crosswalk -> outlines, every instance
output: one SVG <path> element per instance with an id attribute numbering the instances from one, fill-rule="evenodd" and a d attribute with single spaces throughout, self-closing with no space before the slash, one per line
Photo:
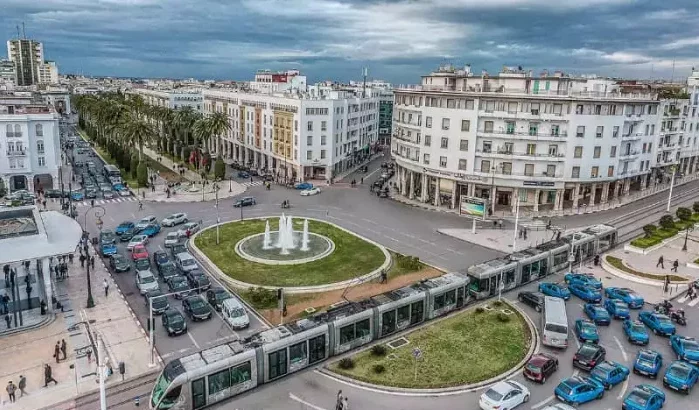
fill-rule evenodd
<path id="1" fill-rule="evenodd" d="M 241 185 L 249 187 L 258 186 L 263 185 L 264 182 L 260 180 L 257 181 L 249 182 L 250 181 L 241 183 Z"/>
<path id="2" fill-rule="evenodd" d="M 695 307 L 698 303 L 699 305 L 699 296 L 694 298 L 695 299 L 691 300 L 690 299 L 686 294 L 681 297 L 675 300 L 676 303 L 679 304 L 685 305 L 691 307 Z"/>
<path id="3" fill-rule="evenodd" d="M 132 196 L 130 197 L 122 197 L 104 200 L 105 199 L 95 199 L 94 202 L 95 205 L 101 205 L 113 203 L 131 202 L 135 202 L 139 201 L 134 197 Z M 91 207 L 91 200 L 85 201 L 73 201 L 76 207 Z M 53 202 L 57 202 L 61 200 L 58 199 L 53 199 Z"/>

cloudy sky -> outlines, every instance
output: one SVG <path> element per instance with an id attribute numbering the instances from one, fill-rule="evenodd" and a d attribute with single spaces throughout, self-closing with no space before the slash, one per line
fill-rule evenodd
<path id="1" fill-rule="evenodd" d="M 675 77 L 686 77 L 691 67 L 699 65 L 699 0 L 193 0 L 1 0 L 0 33 L 6 38 L 16 37 L 18 24 L 25 22 L 27 36 L 44 42 L 46 58 L 56 60 L 62 73 L 148 77 L 189 77 L 246 80 L 259 68 L 279 69 L 298 68 L 313 81 L 328 79 L 345 80 L 360 78 L 361 67 L 368 66 L 371 78 L 382 78 L 397 84 L 419 82 L 419 76 L 443 63 L 461 66 L 469 62 L 477 73 L 482 69 L 496 73 L 503 65 L 520 66 L 537 71 L 543 69 L 643 78 L 671 77 L 675 65 Z"/>

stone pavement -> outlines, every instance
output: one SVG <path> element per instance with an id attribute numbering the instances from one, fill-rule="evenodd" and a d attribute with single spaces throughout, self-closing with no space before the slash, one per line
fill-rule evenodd
<path id="1" fill-rule="evenodd" d="M 504 223 L 502 229 L 493 227 L 493 221 L 478 221 L 477 224 L 476 234 L 472 233 L 472 229 L 468 228 L 459 229 L 451 228 L 436 229 L 439 233 L 459 239 L 463 241 L 472 243 L 505 253 L 513 253 L 514 228 L 514 224 L 510 223 Z M 546 230 L 544 225 L 537 225 L 525 222 L 518 226 L 518 231 L 522 228 L 527 228 L 527 238 L 526 240 L 518 235 L 516 243 L 516 249 L 517 251 L 536 246 L 540 244 L 554 239 L 558 231 L 552 230 Z M 467 226 L 471 226 L 472 221 L 468 221 Z"/>
<path id="2" fill-rule="evenodd" d="M 175 173 L 179 173 L 179 164 L 177 164 L 167 157 L 157 153 L 157 152 L 147 147 L 143 147 L 143 153 L 155 161 L 159 158 L 160 159 L 159 163 L 175 172 Z M 200 182 L 202 179 L 200 175 L 195 172 L 190 170 L 187 168 L 185 171 L 184 177 L 189 181 Z"/>
<path id="3" fill-rule="evenodd" d="M 97 337 L 103 341 L 108 359 L 115 373 L 106 380 L 107 387 L 122 382 L 117 368 L 120 361 L 125 363 L 127 380 L 158 370 L 161 362 L 156 359 L 156 366 L 149 368 L 149 347 L 145 332 L 122 297 L 102 263 L 96 258 L 96 270 L 92 275 L 92 285 L 95 308 L 85 309 L 87 297 L 86 271 L 82 269 L 77 261 L 70 266 L 68 278 L 60 281 L 52 280 L 56 297 L 64 306 L 64 313 L 58 312 L 54 322 L 39 329 L 23 332 L 0 339 L 0 355 L 3 359 L 0 368 L 0 383 L 3 387 L 0 396 L 6 407 L 14 409 L 38 409 L 45 408 L 55 410 L 73 408 L 75 398 L 98 389 L 95 354 Z M 27 378 L 27 395 L 20 397 L 18 391 L 16 403 L 10 404 L 4 388 L 11 379 L 17 385 L 20 374 Z M 52 357 L 56 342 L 64 339 L 67 344 L 67 359 L 58 362 Z M 45 387 L 43 381 L 43 364 L 51 364 L 56 384 L 52 383 Z M 102 284 L 105 277 L 111 285 L 109 296 L 105 296 Z M 89 361 L 86 353 L 89 349 L 92 353 Z"/>

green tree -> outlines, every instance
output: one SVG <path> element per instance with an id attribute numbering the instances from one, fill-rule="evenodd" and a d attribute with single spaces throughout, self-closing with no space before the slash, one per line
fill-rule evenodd
<path id="1" fill-rule="evenodd" d="M 699 202 L 694 202 L 692 207 L 694 212 L 699 213 Z"/>
<path id="2" fill-rule="evenodd" d="M 131 179 L 136 179 L 137 177 L 137 169 L 139 165 L 139 159 L 138 154 L 134 152 L 131 156 L 130 165 L 130 169 Z"/>
<path id="3" fill-rule="evenodd" d="M 647 238 L 653 235 L 657 229 L 657 228 L 655 225 L 651 224 L 647 224 L 642 228 Z"/>
<path id="4" fill-rule="evenodd" d="M 216 137 L 231 129 L 231 126 L 227 115 L 222 112 L 215 112 L 199 120 L 194 124 L 195 148 L 201 154 L 200 145 L 203 146 L 208 145 L 213 137 Z M 203 165 L 202 163 L 203 156 L 199 155 L 200 161 L 199 166 Z M 216 142 L 216 151 L 219 152 L 218 142 Z"/>
<path id="5" fill-rule="evenodd" d="M 679 219 L 683 221 L 687 221 L 691 218 L 692 214 L 692 211 L 688 208 L 683 207 L 679 207 L 676 211 L 676 215 Z"/>
<path id="6" fill-rule="evenodd" d="M 220 154 L 216 159 L 214 167 L 214 174 L 215 178 L 220 179 L 224 179 L 225 177 L 225 163 L 221 157 Z"/>
<path id="7" fill-rule="evenodd" d="M 148 169 L 145 161 L 141 161 L 138 163 L 137 170 L 137 180 L 140 187 L 146 187 L 148 184 Z"/>
<path id="8" fill-rule="evenodd" d="M 659 223 L 662 228 L 667 229 L 673 229 L 674 227 L 674 220 L 671 215 L 665 215 L 660 218 L 660 219 Z"/>

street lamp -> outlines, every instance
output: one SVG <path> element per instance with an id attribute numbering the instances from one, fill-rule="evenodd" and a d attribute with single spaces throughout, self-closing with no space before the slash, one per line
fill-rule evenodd
<path id="1" fill-rule="evenodd" d="M 674 184 L 676 172 L 676 166 L 672 165 L 670 169 L 671 169 L 672 174 L 671 181 L 671 186 L 670 186 L 668 198 L 666 210 L 668 212 L 670 212 L 671 203 L 672 195 Z"/>
<path id="2" fill-rule="evenodd" d="M 87 308 L 95 307 L 93 295 L 92 296 L 91 278 L 88 241 L 89 243 L 89 233 L 87 230 L 86 220 L 89 213 L 94 210 L 94 215 L 97 219 L 96 225 L 101 232 L 103 225 L 102 218 L 106 213 L 106 209 L 98 205 L 97 206 L 93 206 L 86 211 L 84 215 L 83 234 L 84 241 L 83 248 L 86 257 L 87 271 L 87 285 L 88 291 L 87 304 Z"/>
<path id="3" fill-rule="evenodd" d="M 686 232 L 685 237 L 684 244 L 682 248 L 682 251 L 686 251 L 688 250 L 687 246 L 688 238 L 688 233 L 691 231 L 693 231 L 693 226 L 688 226 L 685 232 Z"/>
<path id="4" fill-rule="evenodd" d="M 219 228 L 220 222 L 219 201 L 219 197 L 218 192 L 220 188 L 218 182 L 218 178 L 216 183 L 214 183 L 213 188 L 215 192 L 215 205 L 217 217 L 216 232 L 216 244 L 219 245 L 220 243 L 220 235 Z"/>

